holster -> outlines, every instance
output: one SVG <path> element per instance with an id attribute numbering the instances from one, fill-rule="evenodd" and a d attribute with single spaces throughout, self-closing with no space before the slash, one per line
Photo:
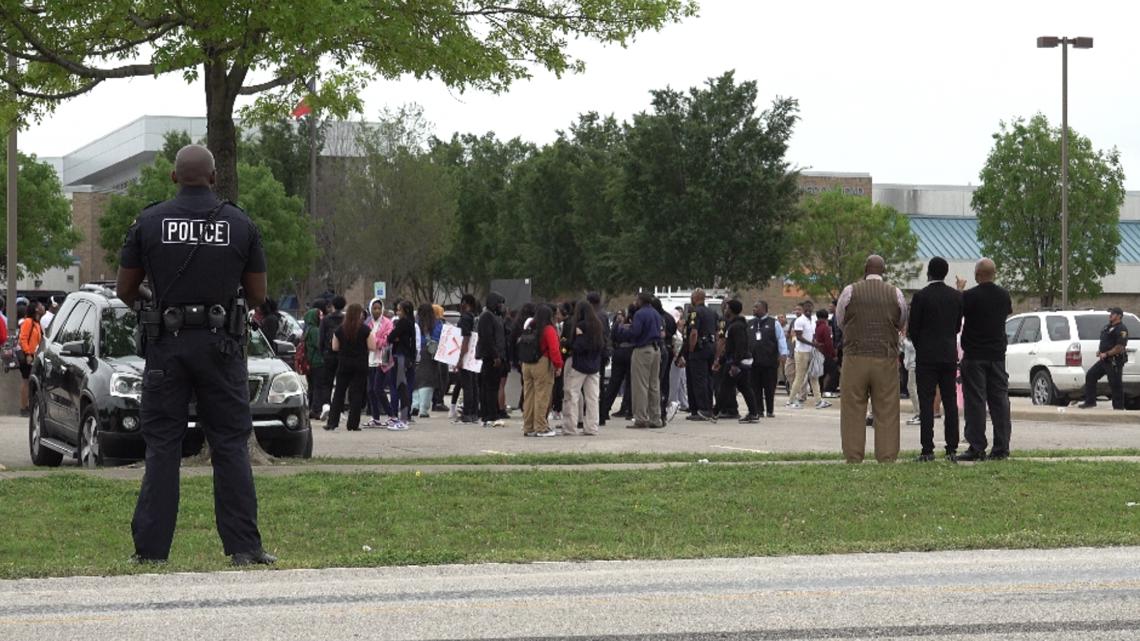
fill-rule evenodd
<path id="1" fill-rule="evenodd" d="M 160 335 L 163 321 L 162 314 L 155 306 L 144 306 L 138 310 L 138 326 L 135 333 L 136 352 L 139 357 L 145 358 L 148 344 L 157 341 Z"/>

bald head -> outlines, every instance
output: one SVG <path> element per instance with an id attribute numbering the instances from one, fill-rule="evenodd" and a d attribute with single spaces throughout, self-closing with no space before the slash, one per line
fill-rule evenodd
<path id="1" fill-rule="evenodd" d="M 187 145 L 180 149 L 176 154 L 174 171 L 172 173 L 172 179 L 177 183 L 184 186 L 208 186 L 214 184 L 215 170 L 215 163 L 213 154 L 205 147 L 200 145 Z"/>
<path id="2" fill-rule="evenodd" d="M 885 261 L 880 255 L 872 255 L 867 258 L 865 265 L 865 275 L 875 275 L 882 276 L 885 272 Z"/>
<path id="3" fill-rule="evenodd" d="M 994 281 L 996 277 L 996 266 L 993 260 L 987 258 L 983 258 L 976 262 L 975 271 L 975 279 L 978 284 L 990 283 Z"/>

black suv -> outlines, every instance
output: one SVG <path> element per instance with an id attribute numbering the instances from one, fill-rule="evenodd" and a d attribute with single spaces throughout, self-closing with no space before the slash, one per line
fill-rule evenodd
<path id="1" fill-rule="evenodd" d="M 29 423 L 29 447 L 34 465 L 59 466 L 64 456 L 77 459 L 81 465 L 90 467 L 139 460 L 145 456 L 145 445 L 138 427 L 144 360 L 135 355 L 136 314 L 109 290 L 85 285 L 84 290 L 69 294 L 52 322 L 34 360 L 29 384 L 32 401 Z M 270 455 L 312 457 L 312 437 L 307 414 L 307 393 L 303 380 L 275 355 L 260 331 L 251 331 L 248 346 L 249 388 L 254 429 L 259 443 Z M 196 422 L 196 408 L 192 405 L 183 454 L 188 456 L 200 452 L 204 438 Z M 282 341 L 275 346 L 282 357 L 294 347 Z"/>

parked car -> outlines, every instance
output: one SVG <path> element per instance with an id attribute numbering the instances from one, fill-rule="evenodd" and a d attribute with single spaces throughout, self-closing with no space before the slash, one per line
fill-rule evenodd
<path id="1" fill-rule="evenodd" d="M 108 290 L 75 292 L 67 297 L 35 357 L 29 382 L 32 402 L 29 423 L 29 444 L 32 461 L 35 465 L 58 466 L 65 457 L 76 459 L 86 467 L 143 459 L 146 448 L 139 429 L 139 416 L 144 360 L 135 355 L 136 314 Z M 247 345 L 250 398 L 254 429 L 259 443 L 270 455 L 311 457 L 312 438 L 307 411 L 307 391 L 302 379 L 273 354 L 264 336 L 254 330 Z M 192 402 L 183 455 L 193 455 L 202 448 L 203 433 L 198 424 L 196 409 Z M 295 349 L 288 342 L 277 343 L 279 353 Z"/>
<path id="2" fill-rule="evenodd" d="M 1006 363 L 1010 393 L 1028 393 L 1035 405 L 1064 405 L 1082 398 L 1086 371 L 1096 362 L 1100 333 L 1108 321 L 1108 312 L 1089 311 L 1046 311 L 1018 314 L 1009 318 L 1006 323 L 1007 348 Z M 1137 345 L 1131 344 L 1127 349 L 1128 361 L 1124 368 L 1123 379 L 1127 407 L 1140 403 L 1140 361 L 1137 357 Z M 1131 336 L 1140 336 L 1140 319 L 1128 312 L 1122 319 Z M 1109 393 L 1107 378 L 1102 378 L 1098 385 L 1098 395 L 1106 397 Z"/>

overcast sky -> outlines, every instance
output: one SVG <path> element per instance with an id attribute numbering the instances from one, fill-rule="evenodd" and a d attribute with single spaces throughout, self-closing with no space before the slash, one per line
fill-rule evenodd
<path id="1" fill-rule="evenodd" d="M 366 118 L 374 118 L 383 107 L 419 102 L 441 138 L 456 132 L 494 133 L 546 143 L 584 111 L 598 111 L 624 119 L 649 107 L 649 90 L 669 86 L 686 89 L 733 68 L 739 80 L 757 80 L 762 109 L 777 95 L 798 98 L 802 116 L 791 142 L 788 159 L 801 169 L 870 173 L 876 183 L 975 184 L 1000 121 L 1041 111 L 1058 127 L 1061 113 L 1061 52 L 1034 48 L 1038 35 L 1093 36 L 1094 50 L 1070 50 L 1069 115 L 1072 128 L 1091 139 L 1097 149 L 1120 148 L 1128 189 L 1140 190 L 1140 41 L 1134 34 L 1140 19 L 1140 3 L 1130 1 L 900 2 L 702 0 L 700 16 L 641 37 L 627 49 L 576 42 L 572 50 L 588 64 L 584 73 L 558 79 L 543 71 L 502 95 L 448 90 L 439 83 L 408 80 L 375 83 L 365 92 Z M 42 156 L 61 156 L 143 115 L 206 115 L 201 85 L 186 85 L 176 73 L 163 78 L 107 82 L 89 94 L 66 103 L 44 121 L 21 134 L 20 149 Z"/>

